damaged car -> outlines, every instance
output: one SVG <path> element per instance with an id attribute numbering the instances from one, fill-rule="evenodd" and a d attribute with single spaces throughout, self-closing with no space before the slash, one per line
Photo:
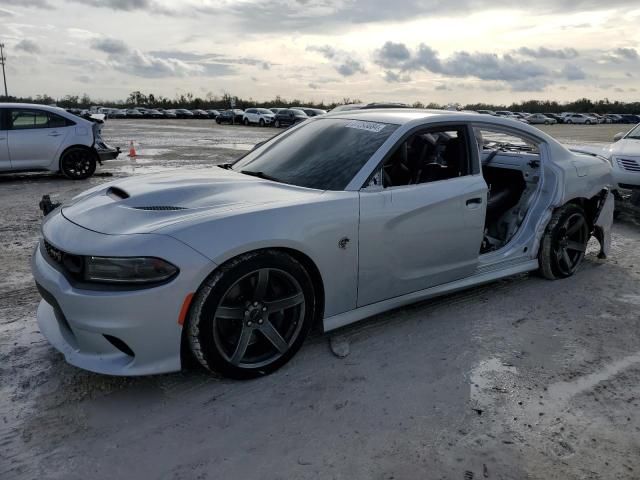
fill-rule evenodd
<path id="1" fill-rule="evenodd" d="M 84 118 L 56 107 L 17 103 L 2 103 L 0 107 L 0 172 L 35 171 L 47 171 L 60 172 L 68 178 L 75 180 L 81 180 L 90 177 L 95 171 L 97 164 L 103 161 L 117 158 L 120 150 L 107 145 L 100 135 L 104 120 L 97 118 Z"/>
<path id="2" fill-rule="evenodd" d="M 41 332 L 73 365 L 96 372 L 117 375 L 138 375 L 177 371 L 193 357 L 205 368 L 233 378 L 259 377 L 279 369 L 294 356 L 315 324 L 327 332 L 405 305 L 519 274 L 536 271 L 549 280 L 571 277 L 580 268 L 591 236 L 599 240 L 601 258 L 609 251 L 613 206 L 611 165 L 603 158 L 573 153 L 541 130 L 509 119 L 478 114 L 408 109 L 339 111 L 310 119 L 259 145 L 236 162 L 200 171 L 176 171 L 121 179 L 85 191 L 48 214 L 42 225 L 42 238 L 32 257 L 32 271 L 42 298 L 37 315 Z"/>

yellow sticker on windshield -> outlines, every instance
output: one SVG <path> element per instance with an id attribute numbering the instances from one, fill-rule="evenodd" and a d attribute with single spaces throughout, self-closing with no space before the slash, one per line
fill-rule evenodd
<path id="1" fill-rule="evenodd" d="M 352 128 L 357 129 L 368 131 L 375 133 L 378 133 L 384 129 L 386 125 L 381 123 L 362 121 L 353 120 L 348 122 L 345 126 L 348 128 Z"/>

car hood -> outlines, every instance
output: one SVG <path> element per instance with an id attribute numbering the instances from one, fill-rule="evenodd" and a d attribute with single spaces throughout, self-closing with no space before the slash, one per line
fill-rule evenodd
<path id="1" fill-rule="evenodd" d="M 297 204 L 307 202 L 321 195 L 322 191 L 278 183 L 243 174 L 218 167 L 204 170 L 175 171 L 132 177 L 102 185 L 81 194 L 62 206 L 61 214 L 75 224 L 94 231 L 107 234 L 123 234 L 148 233 L 181 221 L 190 220 L 200 216 L 214 217 L 237 213 L 241 210 L 255 210 L 278 204 Z"/>
<path id="2" fill-rule="evenodd" d="M 624 155 L 629 156 L 640 157 L 640 140 L 632 139 L 622 139 L 616 142 L 610 146 L 609 153 L 612 155 Z"/>

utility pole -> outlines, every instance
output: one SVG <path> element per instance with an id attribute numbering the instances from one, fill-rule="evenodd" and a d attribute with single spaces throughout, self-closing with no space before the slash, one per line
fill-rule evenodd
<path id="1" fill-rule="evenodd" d="M 5 46 L 4 44 L 0 43 L 0 63 L 2 66 L 4 85 L 5 97 L 8 97 L 7 84 L 6 80 L 5 67 L 5 63 L 6 59 L 4 56 L 4 50 L 3 50 Z"/>

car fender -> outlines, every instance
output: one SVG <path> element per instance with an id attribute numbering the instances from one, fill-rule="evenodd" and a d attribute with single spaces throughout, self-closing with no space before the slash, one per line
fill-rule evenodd
<path id="1" fill-rule="evenodd" d="M 357 192 L 324 192 L 319 200 L 297 205 L 272 205 L 222 216 L 207 220 L 183 222 L 166 227 L 157 232 L 170 235 L 193 248 L 219 266 L 242 254 L 261 249 L 287 249 L 299 252 L 307 257 L 314 263 L 322 278 L 325 294 L 324 315 L 329 317 L 355 308 L 357 297 L 359 199 Z"/>

